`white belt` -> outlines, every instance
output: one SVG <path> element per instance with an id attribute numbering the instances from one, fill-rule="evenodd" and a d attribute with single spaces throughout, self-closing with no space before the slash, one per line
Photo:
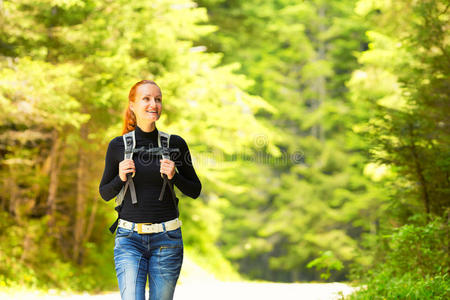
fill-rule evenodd
<path id="1" fill-rule="evenodd" d="M 169 231 L 177 229 L 182 226 L 182 221 L 177 218 L 175 219 L 161 223 L 135 223 L 131 222 L 121 219 L 119 219 L 118 224 L 118 226 L 126 229 L 130 230 L 133 228 L 133 224 L 135 224 L 134 229 L 134 231 L 136 231 L 141 234 L 157 233 L 165 231 L 164 230 L 164 226 L 167 232 L 168 231 Z"/>

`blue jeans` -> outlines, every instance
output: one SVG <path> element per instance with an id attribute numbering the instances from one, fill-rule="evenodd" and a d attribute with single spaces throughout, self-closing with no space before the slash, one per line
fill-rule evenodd
<path id="1" fill-rule="evenodd" d="M 116 273 L 122 300 L 145 300 L 145 288 L 148 275 L 149 281 L 149 300 L 169 300 L 173 299 L 174 290 L 179 276 L 183 259 L 183 243 L 182 239 L 181 228 L 175 230 L 149 234 L 140 234 L 135 231 L 118 227 L 115 239 L 114 256 Z"/>

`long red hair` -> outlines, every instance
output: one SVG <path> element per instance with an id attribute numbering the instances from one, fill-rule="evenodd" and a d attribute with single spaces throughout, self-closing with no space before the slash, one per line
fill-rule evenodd
<path id="1" fill-rule="evenodd" d="M 135 101 L 136 93 L 137 88 L 141 85 L 146 84 L 153 84 L 157 86 L 159 89 L 159 87 L 154 81 L 150 80 L 142 80 L 134 84 L 130 90 L 128 98 L 128 105 L 124 113 L 124 121 L 123 126 L 122 135 L 134 130 L 135 130 L 137 124 L 136 121 L 136 117 L 134 113 L 130 108 L 130 102 L 134 102 Z"/>

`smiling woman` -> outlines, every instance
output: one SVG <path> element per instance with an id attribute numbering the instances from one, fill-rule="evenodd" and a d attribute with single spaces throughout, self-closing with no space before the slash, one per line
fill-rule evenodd
<path id="1" fill-rule="evenodd" d="M 131 133 L 133 137 L 136 151 L 143 151 L 129 159 L 124 159 L 125 145 L 123 136 L 114 138 L 110 143 L 106 154 L 105 169 L 100 185 L 100 194 L 107 201 L 118 195 L 120 191 L 132 181 L 136 198 L 131 195 L 132 191 L 126 188 L 122 203 L 116 208 L 119 213 L 118 226 L 115 239 L 114 258 L 117 277 L 122 299 L 145 300 L 145 287 L 148 276 L 150 283 L 150 300 L 165 300 L 172 299 L 183 261 L 183 242 L 178 210 L 178 199 L 174 193 L 161 193 L 167 183 L 172 190 L 174 185 L 183 193 L 193 198 L 197 198 L 201 190 L 201 184 L 193 167 L 188 147 L 185 141 L 178 135 L 168 135 L 166 149 L 177 149 L 176 156 L 168 156 L 161 160 L 153 159 L 150 153 L 162 144 L 161 136 L 165 134 L 158 131 L 155 124 L 162 112 L 162 93 L 157 84 L 149 80 L 144 80 L 135 84 L 131 89 L 129 95 L 129 104 L 126 110 L 123 133 L 125 138 Z M 128 178 L 129 173 L 136 174 L 132 179 Z"/>

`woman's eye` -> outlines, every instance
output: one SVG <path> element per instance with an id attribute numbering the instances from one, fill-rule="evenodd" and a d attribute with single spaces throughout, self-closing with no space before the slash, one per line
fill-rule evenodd
<path id="1" fill-rule="evenodd" d="M 155 98 L 155 102 L 159 102 L 158 103 L 162 102 L 162 99 L 160 98 Z M 145 101 L 150 101 L 150 98 L 149 97 L 145 97 L 143 98 L 141 99 Z"/>

